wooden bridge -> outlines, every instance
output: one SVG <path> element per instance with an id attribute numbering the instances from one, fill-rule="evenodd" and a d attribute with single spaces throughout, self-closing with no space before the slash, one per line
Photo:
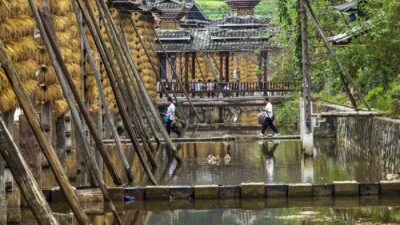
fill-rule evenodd
<path id="1" fill-rule="evenodd" d="M 158 82 L 157 86 L 157 90 L 161 97 L 164 92 L 162 86 L 166 87 L 167 91 L 171 93 L 175 92 L 176 94 L 180 94 L 184 93 L 184 90 L 193 97 L 217 97 L 222 94 L 223 97 L 245 96 L 252 95 L 255 93 L 280 92 L 286 93 L 295 90 L 295 82 L 289 81 L 281 82 L 283 81 L 256 82 L 186 82 L 181 85 L 177 82 L 170 82 L 162 81 L 162 83 Z"/>

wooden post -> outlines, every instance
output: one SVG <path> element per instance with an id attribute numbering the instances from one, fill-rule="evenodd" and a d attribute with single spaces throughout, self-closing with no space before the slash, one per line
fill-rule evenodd
<path id="1" fill-rule="evenodd" d="M 264 86 L 263 84 L 264 90 L 266 90 L 268 87 L 267 83 L 268 81 L 268 71 L 269 57 L 269 53 L 270 52 L 266 51 L 262 53 L 263 61 L 263 80 Z M 265 96 L 267 95 L 267 91 L 263 91 Z"/>
<path id="2" fill-rule="evenodd" d="M 58 221 L 54 217 L 50 208 L 41 190 L 29 168 L 18 149 L 6 127 L 2 119 L 0 119 L 0 151 L 11 171 L 20 189 L 23 196 L 37 221 L 41 225 L 59 225 Z"/>
<path id="3" fill-rule="evenodd" d="M 230 53 L 228 52 L 226 52 L 225 59 L 225 70 L 226 82 L 229 82 L 230 78 L 230 70 L 229 65 Z"/>
<path id="4" fill-rule="evenodd" d="M 196 57 L 196 53 L 193 52 L 191 55 L 191 61 L 192 59 L 191 65 L 192 65 L 191 69 L 192 79 L 196 79 L 196 60 L 195 62 Z"/>
<path id="5" fill-rule="evenodd" d="M 223 76 L 223 66 L 224 68 L 223 63 L 224 63 L 223 60 L 223 53 L 219 53 L 220 59 L 220 65 L 219 69 L 220 79 L 219 79 L 221 83 Z"/>
<path id="6" fill-rule="evenodd" d="M 61 164 L 66 172 L 67 172 L 66 157 L 66 132 L 65 119 L 64 115 L 62 116 L 60 116 L 56 121 L 56 147 L 57 155 L 59 159 Z"/>
<path id="7" fill-rule="evenodd" d="M 80 224 L 89 224 L 89 219 L 85 214 L 80 206 L 77 198 L 72 188 L 60 162 L 57 157 L 56 153 L 52 146 L 48 143 L 46 135 L 44 134 L 40 125 L 38 116 L 37 116 L 31 101 L 29 97 L 25 91 L 21 81 L 15 69 L 7 55 L 4 47 L 3 42 L 0 41 L 0 62 L 5 72 L 9 82 L 13 88 L 15 94 L 29 122 L 42 149 L 65 196 L 67 201 L 75 215 L 77 219 Z M 28 1 L 34 10 L 31 11 L 35 12 L 36 8 L 35 4 L 32 0 Z"/>
<path id="8" fill-rule="evenodd" d="M 189 53 L 184 53 L 185 55 L 185 73 L 186 87 L 185 87 L 188 92 L 190 87 L 191 90 L 191 86 L 189 86 L 189 83 L 192 81 L 190 80 L 189 79 Z"/>
<path id="9" fill-rule="evenodd" d="M 0 225 L 6 225 L 7 223 L 7 203 L 5 185 L 5 162 L 2 156 L 0 154 Z"/>
<path id="10" fill-rule="evenodd" d="M 40 188 L 41 186 L 41 170 L 42 166 L 40 154 L 40 147 L 29 124 L 27 119 L 25 115 L 20 115 L 19 120 L 19 136 L 23 138 L 19 138 L 19 148 L 21 153 L 30 169 Z"/>

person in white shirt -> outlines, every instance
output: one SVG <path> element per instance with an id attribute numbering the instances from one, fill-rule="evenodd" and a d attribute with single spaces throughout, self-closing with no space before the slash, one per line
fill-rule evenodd
<path id="1" fill-rule="evenodd" d="M 169 135 L 170 135 L 171 130 L 175 132 L 178 136 L 179 138 L 181 135 L 181 133 L 175 123 L 176 122 L 175 109 L 176 111 L 175 106 L 171 97 L 168 97 L 168 101 L 167 99 L 169 105 L 167 110 L 166 119 L 166 128 Z"/>
<path id="2" fill-rule="evenodd" d="M 265 101 L 266 105 L 264 110 L 266 114 L 264 122 L 262 123 L 262 127 L 261 131 L 260 136 L 264 136 L 265 132 L 269 126 L 274 132 L 275 134 L 275 136 L 280 134 L 279 133 L 277 129 L 274 125 L 273 123 L 274 119 L 273 108 L 272 104 L 269 99 L 270 98 L 265 98 Z"/>

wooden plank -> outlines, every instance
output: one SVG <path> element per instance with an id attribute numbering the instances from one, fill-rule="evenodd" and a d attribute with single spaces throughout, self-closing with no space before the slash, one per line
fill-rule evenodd
<path id="1" fill-rule="evenodd" d="M 52 212 L 41 190 L 29 168 L 15 143 L 13 141 L 11 136 L 8 132 L 6 127 L 2 119 L 0 121 L 0 151 L 11 171 L 28 205 L 31 210 L 37 221 L 41 225 L 59 225 L 58 221 L 55 218 L 52 214 Z"/>

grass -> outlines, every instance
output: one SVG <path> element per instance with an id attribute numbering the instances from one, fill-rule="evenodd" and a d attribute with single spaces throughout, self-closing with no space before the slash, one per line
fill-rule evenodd
<path id="1" fill-rule="evenodd" d="M 223 1 L 225 0 L 196 0 L 196 2 L 201 8 L 210 20 L 217 20 L 222 19 L 222 18 L 231 14 L 231 10 L 229 6 Z M 276 2 L 278 0 L 262 0 L 257 6 L 255 9 L 255 14 L 261 17 L 272 17 L 274 22 L 277 17 Z"/>

